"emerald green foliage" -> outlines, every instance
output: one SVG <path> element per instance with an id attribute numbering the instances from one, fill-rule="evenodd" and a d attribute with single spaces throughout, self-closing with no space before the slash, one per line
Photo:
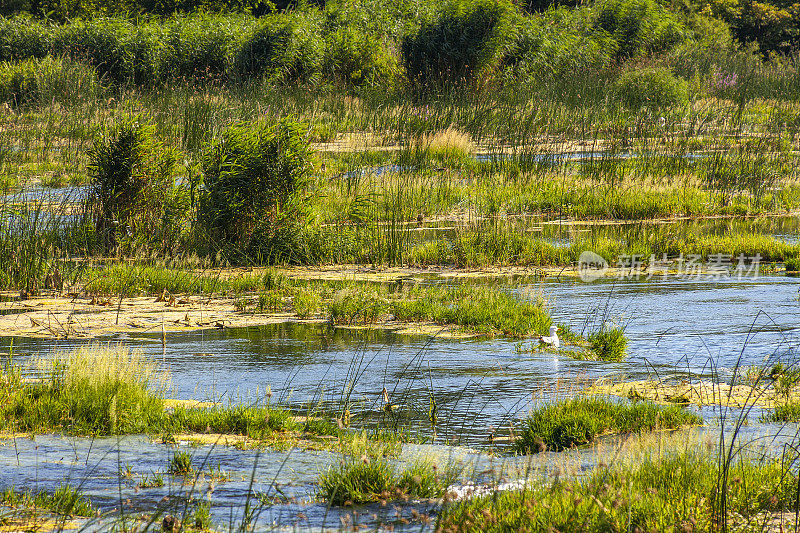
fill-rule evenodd
<path id="1" fill-rule="evenodd" d="M 360 323 L 367 324 L 375 323 L 380 318 L 386 314 L 389 308 L 388 300 L 382 293 L 375 289 L 366 288 L 350 289 L 345 288 L 336 292 L 328 305 L 328 314 L 332 322 L 336 324 L 356 324 Z"/>
<path id="2" fill-rule="evenodd" d="M 441 89 L 473 83 L 489 72 L 499 61 L 510 44 L 515 8 L 509 1 L 470 0 L 466 1 L 451 1 L 444 3 L 440 12 L 436 14 L 433 20 L 423 21 L 418 30 L 404 37 L 401 46 L 401 54 L 408 78 L 420 90 Z"/>
<path id="3" fill-rule="evenodd" d="M 189 408 L 177 407 L 169 417 L 165 424 L 168 429 L 174 432 L 183 431 L 202 433 L 210 431 L 215 433 L 245 435 L 254 438 L 262 438 L 276 432 L 282 432 L 297 429 L 298 425 L 292 418 L 289 412 L 279 408 L 269 407 L 254 407 L 239 405 L 205 408 Z"/>
<path id="4" fill-rule="evenodd" d="M 165 409 L 164 393 L 169 383 L 153 362 L 137 352 L 131 352 L 120 346 L 87 345 L 67 354 L 59 354 L 51 359 L 39 359 L 38 364 L 42 379 L 34 383 L 23 381 L 19 366 L 7 364 L 0 374 L 0 429 L 20 431 L 63 431 L 73 434 L 107 435 L 141 433 L 216 432 L 262 438 L 274 433 L 295 430 L 301 428 L 288 411 L 278 407 L 234 405 L 210 407 L 178 407 Z"/>
<path id="5" fill-rule="evenodd" d="M 788 272 L 796 272 L 800 271 L 800 256 L 796 256 L 794 257 L 790 257 L 786 258 L 785 263 L 785 270 Z"/>
<path id="6" fill-rule="evenodd" d="M 364 454 L 359 457 L 348 454 L 319 476 L 320 495 L 332 505 L 355 505 L 384 500 L 407 498 L 436 498 L 442 495 L 447 486 L 443 478 L 432 465 L 421 462 L 416 463 L 409 468 L 399 469 L 390 464 L 386 457 L 373 454 Z"/>
<path id="7" fill-rule="evenodd" d="M 626 354 L 627 340 L 624 334 L 624 328 L 617 327 L 604 323 L 599 330 L 590 334 L 587 338 L 590 350 L 594 353 L 599 360 L 608 361 L 622 361 Z"/>
<path id="8" fill-rule="evenodd" d="M 271 81 L 290 83 L 305 83 L 319 80 L 324 52 L 323 41 L 319 39 L 319 21 L 313 12 L 274 15 L 263 19 L 261 25 L 243 45 L 238 53 L 236 60 L 238 74 L 244 78 L 265 78 Z"/>
<path id="9" fill-rule="evenodd" d="M 186 198 L 175 188 L 174 181 L 177 158 L 175 152 L 156 139 L 154 127 L 134 120 L 125 120 L 101 131 L 89 156 L 88 172 L 91 181 L 87 207 L 98 234 L 106 250 L 115 249 L 124 239 L 132 246 L 139 240 L 147 242 L 159 242 L 164 250 L 168 250 L 174 242 L 179 231 L 180 202 Z"/>
<path id="10" fill-rule="evenodd" d="M 158 74 L 156 67 L 157 39 L 150 35 L 151 27 L 143 25 L 138 25 L 119 19 L 110 19 L 100 18 L 88 21 L 78 20 L 70 24 L 59 27 L 53 38 L 52 54 L 58 56 L 67 56 L 76 60 L 88 62 L 96 69 L 101 78 L 119 84 L 130 82 L 140 85 L 151 85 L 156 82 Z"/>
<path id="11" fill-rule="evenodd" d="M 488 333 L 498 333 L 509 336 L 522 337 L 547 331 L 552 322 L 549 314 L 541 302 L 527 301 L 496 288 L 477 286 L 462 285 L 458 287 L 438 290 L 430 289 L 410 292 L 407 299 L 399 300 L 392 303 L 391 308 L 396 320 L 419 321 L 431 321 L 442 325 L 455 324 L 473 331 Z"/>
<path id="12" fill-rule="evenodd" d="M 445 508 L 437 523 L 437 531 L 456 532 L 546 531 L 549 527 L 567 533 L 617 531 L 711 531 L 719 528 L 719 520 L 734 520 L 739 518 L 759 529 L 764 515 L 797 508 L 796 497 L 797 477 L 793 470 L 797 462 L 744 456 L 737 458 L 730 464 L 725 478 L 721 471 L 719 458 L 712 454 L 691 450 L 649 455 L 636 464 L 616 464 L 610 467 L 600 467 L 578 478 L 546 480 L 521 491 L 510 491 L 463 500 Z M 725 496 L 725 506 L 732 516 L 722 517 L 722 492 Z M 726 486 L 720 486 L 721 479 L 728 479 Z"/>
<path id="13" fill-rule="evenodd" d="M 616 57 L 627 58 L 664 52 L 684 39 L 686 30 L 679 21 L 677 16 L 654 0 L 602 0 L 597 7 L 595 27 L 606 32 L 614 38 Z"/>
<path id="14" fill-rule="evenodd" d="M 98 77 L 91 67 L 65 59 L 46 58 L 41 60 L 29 59 L 17 62 L 0 62 L 0 102 L 7 103 L 15 107 L 30 105 L 45 105 L 57 102 L 66 105 L 72 105 L 84 100 L 98 97 L 102 90 Z"/>
<path id="15" fill-rule="evenodd" d="M 186 475 L 192 473 L 194 469 L 192 462 L 193 458 L 191 453 L 182 451 L 175 451 L 169 461 L 167 472 L 173 475 Z"/>
<path id="16" fill-rule="evenodd" d="M 257 20 L 252 18 L 244 17 L 198 14 L 191 16 L 178 16 L 163 25 L 163 48 L 159 56 L 159 68 L 163 75 L 179 80 L 193 80 L 207 83 L 225 81 L 231 71 L 233 55 L 241 48 L 244 39 L 252 32 Z"/>
<path id="17" fill-rule="evenodd" d="M 648 68 L 639 70 L 630 70 L 624 73 L 615 83 L 613 87 L 615 98 L 623 104 L 634 110 L 645 108 L 653 111 L 680 108 L 688 104 L 688 86 L 685 81 L 673 75 L 667 68 Z"/>
<path id="18" fill-rule="evenodd" d="M 658 429 L 671 429 L 702 423 L 702 418 L 677 406 L 662 407 L 649 402 L 630 403 L 616 402 L 601 398 L 591 397 L 586 398 L 578 397 L 547 404 L 534 410 L 523 422 L 515 448 L 519 453 L 534 453 L 548 450 L 558 451 L 591 443 L 601 434 L 610 432 L 617 433 L 629 433 L 647 431 Z"/>
<path id="19" fill-rule="evenodd" d="M 306 319 L 316 315 L 321 308 L 322 302 L 320 293 L 310 288 L 300 288 L 295 294 L 293 298 L 293 306 L 298 317 L 302 319 Z"/>
<path id="20" fill-rule="evenodd" d="M 324 80 L 346 87 L 373 86 L 391 86 L 399 74 L 400 69 L 398 58 L 388 50 L 382 36 L 364 32 L 362 28 L 347 24 L 327 34 L 322 69 Z"/>
<path id="21" fill-rule="evenodd" d="M 35 493 L 31 490 L 24 492 L 17 492 L 13 487 L 7 488 L 0 493 L 0 504 L 13 508 L 20 508 L 25 509 L 36 508 L 46 510 L 56 514 L 67 516 L 94 517 L 98 511 L 80 491 L 68 485 L 61 485 L 54 492 L 40 491 Z"/>
<path id="22" fill-rule="evenodd" d="M 49 24 L 35 22 L 30 18 L 21 16 L 12 18 L 0 18 L 0 60 L 4 61 L 42 58 L 49 54 L 53 30 Z"/>
<path id="23" fill-rule="evenodd" d="M 208 149 L 203 158 L 204 191 L 200 200 L 198 218 L 201 225 L 208 233 L 211 242 L 220 246 L 232 257 L 248 257 L 262 263 L 297 262 L 303 258 L 297 244 L 306 222 L 307 212 L 306 188 L 308 181 L 311 154 L 303 125 L 285 119 L 279 123 L 256 122 L 236 124 L 227 129 L 213 146 Z"/>

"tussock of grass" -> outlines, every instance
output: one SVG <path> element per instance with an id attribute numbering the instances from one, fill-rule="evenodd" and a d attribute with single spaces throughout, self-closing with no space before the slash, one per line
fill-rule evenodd
<path id="1" fill-rule="evenodd" d="M 26 383 L 19 379 L 19 369 L 6 368 L 0 384 L 0 395 L 7 399 L 0 406 L 0 411 L 3 427 L 29 431 L 68 428 L 77 433 L 95 433 L 108 434 L 145 432 L 163 418 L 163 403 L 160 397 L 167 385 L 154 364 L 137 351 L 131 351 L 122 346 L 91 345 L 78 348 L 69 353 L 60 353 L 49 359 L 38 359 L 37 366 L 44 379 L 36 383 Z"/>
<path id="2" fill-rule="evenodd" d="M 443 476 L 438 473 L 436 467 L 424 462 L 418 462 L 402 470 L 390 464 L 386 458 L 382 456 L 364 454 L 359 457 L 351 455 L 347 455 L 319 476 L 320 496 L 334 505 L 350 505 L 407 498 L 436 498 L 444 494 L 447 484 Z"/>
<path id="3" fill-rule="evenodd" d="M 601 329 L 589 335 L 587 339 L 592 353 L 596 355 L 597 359 L 605 361 L 621 361 L 625 358 L 627 345 L 627 340 L 624 334 L 623 328 L 615 327 L 604 324 Z"/>
<path id="4" fill-rule="evenodd" d="M 61 485 L 53 492 L 41 491 L 34 493 L 33 491 L 17 492 L 13 487 L 5 489 L 0 495 L 0 504 L 14 508 L 33 509 L 40 509 L 62 515 L 72 515 L 84 517 L 92 517 L 96 515 L 97 511 L 86 497 L 77 490 L 68 485 Z"/>
<path id="5" fill-rule="evenodd" d="M 796 509 L 797 476 L 791 471 L 794 463 L 741 457 L 730 465 L 725 488 L 729 516 L 721 517 L 720 482 L 721 476 L 718 457 L 708 453 L 687 451 L 659 456 L 650 456 L 637 464 L 598 468 L 584 478 L 547 480 L 522 491 L 507 492 L 458 502 L 445 508 L 435 530 L 445 532 L 556 531 L 566 532 L 645 531 L 718 531 L 720 520 L 730 520 L 740 525 L 749 524 L 760 532 L 764 522 L 763 513 Z"/>
<path id="6" fill-rule="evenodd" d="M 591 443 L 600 435 L 606 433 L 629 433 L 647 431 L 658 429 L 671 429 L 702 423 L 702 418 L 678 406 L 663 407 L 649 402 L 629 403 L 619 403 L 601 398 L 579 398 L 558 401 L 545 405 L 535 410 L 523 421 L 520 436 L 514 446 L 519 453 L 534 453 L 548 450 L 557 451 Z"/>
<path id="7" fill-rule="evenodd" d="M 138 352 L 119 346 L 88 345 L 50 359 L 39 359 L 37 365 L 42 378 L 34 383 L 23 380 L 19 366 L 7 365 L 0 375 L 0 429 L 23 431 L 64 431 L 75 434 L 118 434 L 178 432 L 209 432 L 245 435 L 254 438 L 262 438 L 270 434 L 298 430 L 299 425 L 286 410 L 280 408 L 236 405 L 208 408 L 177 408 L 172 411 L 166 411 L 163 397 L 168 385 L 165 375 L 159 371 L 155 363 Z"/>
<path id="8" fill-rule="evenodd" d="M 170 429 L 176 432 L 185 431 L 202 433 L 209 432 L 227 434 L 245 435 L 254 438 L 261 438 L 274 432 L 282 432 L 295 430 L 300 427 L 287 410 L 271 407 L 252 407 L 236 405 L 226 407 L 204 408 L 177 408 L 169 417 L 168 422 Z"/>

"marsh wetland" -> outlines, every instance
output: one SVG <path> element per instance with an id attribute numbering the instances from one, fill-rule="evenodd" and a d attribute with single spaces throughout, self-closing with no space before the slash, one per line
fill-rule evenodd
<path id="1" fill-rule="evenodd" d="M 0 531 L 612 531 L 797 531 L 800 508 L 800 361 L 797 354 L 800 311 L 800 74 L 797 5 L 637 0 L 546 3 L 479 0 L 265 3 L 255 2 L 43 2 L 0 5 Z"/>

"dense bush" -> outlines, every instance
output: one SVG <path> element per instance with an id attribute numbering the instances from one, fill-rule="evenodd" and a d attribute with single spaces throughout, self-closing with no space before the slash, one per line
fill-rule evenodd
<path id="1" fill-rule="evenodd" d="M 102 89 L 95 71 L 89 66 L 64 59 L 45 58 L 41 60 L 31 59 L 13 63 L 5 62 L 0 64 L 0 101 L 17 107 L 27 105 L 45 104 L 55 102 L 66 105 L 73 104 L 81 99 L 96 97 Z"/>
<path id="2" fill-rule="evenodd" d="M 589 69 L 596 70 L 608 65 L 615 47 L 614 38 L 603 32 L 591 32 L 587 19 L 588 11 L 580 10 L 557 9 L 548 12 L 534 19 L 526 19 L 516 34 L 514 42 L 503 61 L 503 65 L 507 70 L 507 74 L 513 81 L 545 81 L 564 76 L 574 82 L 577 72 Z M 559 31 L 553 31 L 554 25 Z M 598 79 L 594 76 L 595 84 Z"/>
<path id="3" fill-rule="evenodd" d="M 80 61 L 84 61 L 94 66 L 100 76 L 116 83 L 132 82 L 138 84 L 152 84 L 157 78 L 157 39 L 152 35 L 153 27 L 149 25 L 138 25 L 119 19 L 97 19 L 90 21 L 77 21 L 61 27 L 55 33 L 52 51 L 53 55 L 64 55 Z"/>
<path id="4" fill-rule="evenodd" d="M 123 241 L 132 244 L 139 240 L 164 243 L 165 213 L 174 197 L 174 183 L 176 156 L 174 152 L 156 139 L 154 127 L 132 120 L 126 120 L 105 130 L 99 135 L 91 152 L 88 169 L 91 182 L 87 206 L 102 244 L 110 251 Z"/>
<path id="5" fill-rule="evenodd" d="M 200 200 L 198 217 L 201 227 L 206 230 L 211 241 L 239 259 L 243 256 L 259 262 L 298 261 L 296 245 L 305 223 L 306 209 L 304 194 L 310 169 L 310 150 L 303 127 L 296 122 L 284 121 L 276 124 L 262 122 L 238 124 L 230 127 L 203 156 L 204 190 Z"/>
<path id="6" fill-rule="evenodd" d="M 50 52 L 52 33 L 53 29 L 49 24 L 37 23 L 25 16 L 11 19 L 0 19 L 0 60 L 6 61 L 45 57 Z"/>
<path id="7" fill-rule="evenodd" d="M 315 11 L 272 16 L 267 18 L 241 48 L 236 61 L 238 74 L 244 78 L 262 77 L 277 82 L 310 82 L 319 80 L 323 57 L 323 43 L 319 38 L 319 21 Z"/>
<path id="8" fill-rule="evenodd" d="M 616 57 L 627 58 L 647 54 L 658 54 L 666 51 L 686 38 L 686 29 L 674 14 L 653 0 L 603 0 L 596 6 L 596 16 L 595 27 L 608 33 L 615 39 Z"/>
<path id="9" fill-rule="evenodd" d="M 514 6 L 506 1 L 472 0 L 463 2 L 451 1 L 432 20 L 423 22 L 418 30 L 405 36 L 401 45 L 402 58 L 409 80 L 418 88 L 426 89 L 452 87 L 474 82 L 496 65 L 512 42 Z"/>
<path id="10" fill-rule="evenodd" d="M 164 28 L 164 35 L 160 63 L 163 74 L 173 78 L 207 80 L 222 80 L 227 76 L 232 57 L 239 49 L 245 36 L 251 32 L 255 24 L 255 19 L 241 16 L 224 16 L 196 15 L 188 17 L 177 17 L 166 24 Z"/>
<path id="11" fill-rule="evenodd" d="M 686 82 L 675 76 L 668 70 L 663 68 L 649 68 L 638 70 L 630 70 L 624 73 L 617 81 L 614 86 L 614 95 L 617 100 L 629 108 L 636 110 L 643 108 L 658 110 L 686 105 L 688 101 L 688 88 Z"/>
<path id="12" fill-rule="evenodd" d="M 346 86 L 377 85 L 389 85 L 399 72 L 399 59 L 389 51 L 380 36 L 366 33 L 359 28 L 349 25 L 339 28 L 327 35 L 326 41 L 323 70 L 325 80 Z"/>

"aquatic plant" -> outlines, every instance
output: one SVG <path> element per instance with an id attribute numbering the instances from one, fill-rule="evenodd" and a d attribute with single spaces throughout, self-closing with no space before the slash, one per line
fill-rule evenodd
<path id="1" fill-rule="evenodd" d="M 164 407 L 160 396 L 167 384 L 163 375 L 158 372 L 155 364 L 140 353 L 121 346 L 105 346 L 96 344 L 80 347 L 69 353 L 58 353 L 51 358 L 39 358 L 36 364 L 42 377 L 41 382 L 30 384 L 12 380 L 0 382 L 7 400 L 0 408 L 5 426 L 19 430 L 30 431 L 61 429 L 75 433 L 114 434 L 146 432 L 161 422 Z"/>
<path id="2" fill-rule="evenodd" d="M 637 433 L 661 428 L 670 429 L 699 424 L 703 419 L 679 406 L 662 407 L 649 402 L 630 403 L 613 401 L 595 397 L 577 397 L 548 403 L 535 409 L 523 420 L 518 439 L 514 444 L 514 448 L 521 453 L 537 453 L 549 450 L 558 451 L 591 443 L 600 435 L 610 432 L 617 433 Z"/>
<path id="3" fill-rule="evenodd" d="M 363 454 L 359 457 L 346 455 L 319 476 L 320 496 L 333 505 L 357 505 L 371 502 L 397 500 L 405 498 L 436 498 L 441 496 L 447 487 L 445 476 L 441 475 L 433 465 L 423 462 L 418 462 L 406 468 L 399 468 L 392 465 L 384 456 L 367 454 Z"/>
<path id="4" fill-rule="evenodd" d="M 90 179 L 90 193 L 85 204 L 105 252 L 115 250 L 120 243 L 127 241 L 134 247 L 135 241 L 158 242 L 163 246 L 169 246 L 173 229 L 165 226 L 165 212 L 170 201 L 175 177 L 176 153 L 157 140 L 153 126 L 131 119 L 118 122 L 102 131 L 89 155 L 88 171 Z"/>
<path id="5" fill-rule="evenodd" d="M 194 471 L 193 461 L 193 457 L 191 453 L 178 450 L 174 452 L 169 460 L 167 472 L 172 475 L 188 475 Z"/>
<path id="6" fill-rule="evenodd" d="M 25 509 L 36 508 L 58 514 L 70 516 L 91 517 L 95 516 L 98 511 L 80 491 L 69 485 L 60 485 L 55 491 L 49 492 L 45 490 L 35 492 L 31 490 L 23 492 L 17 492 L 12 486 L 0 492 L 0 503 L 8 507 Z"/>
<path id="7" fill-rule="evenodd" d="M 589 348 L 599 360 L 608 361 L 621 361 L 626 357 L 627 340 L 624 333 L 624 328 L 604 323 L 599 330 L 589 334 L 587 338 Z"/>

